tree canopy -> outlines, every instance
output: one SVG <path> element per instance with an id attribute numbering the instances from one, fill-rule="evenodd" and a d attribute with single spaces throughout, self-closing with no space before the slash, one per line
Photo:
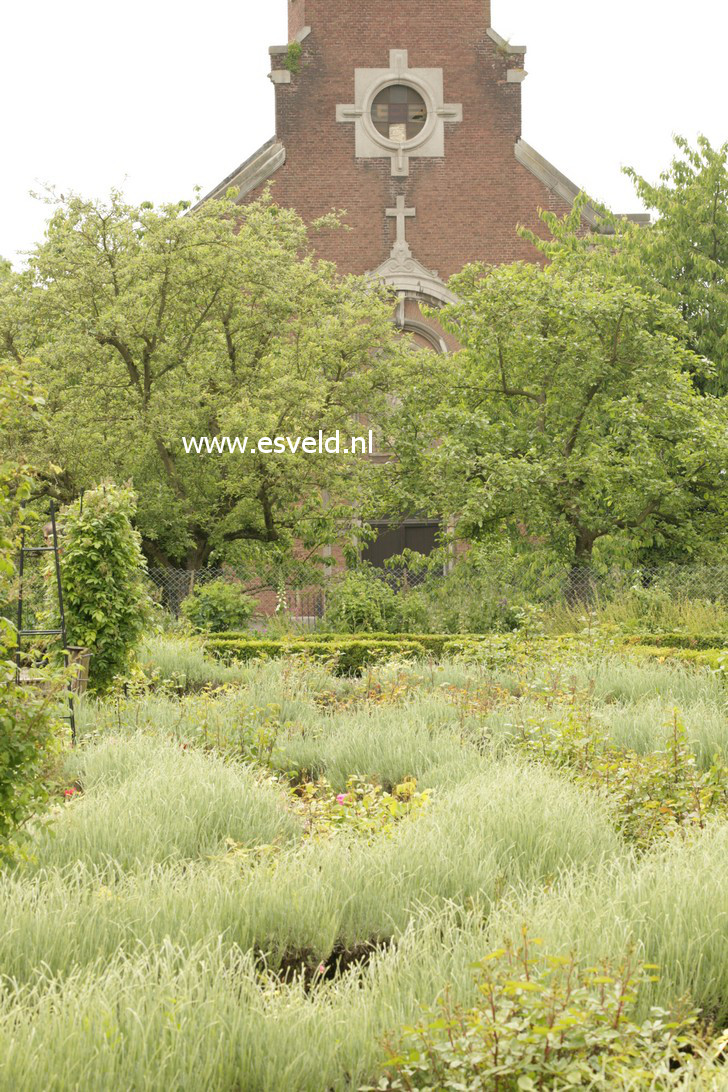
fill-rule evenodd
<path id="1" fill-rule="evenodd" d="M 676 137 L 678 153 L 657 184 L 651 184 L 631 168 L 626 172 L 634 181 L 638 195 L 658 217 L 647 231 L 631 236 L 631 250 L 639 255 L 643 268 L 653 277 L 667 299 L 679 309 L 688 326 L 690 347 L 698 354 L 710 360 L 716 368 L 708 388 L 717 393 L 728 393 L 728 143 L 715 150 L 704 136 L 694 149 L 684 138 Z"/>
<path id="2" fill-rule="evenodd" d="M 675 137 L 677 153 L 656 184 L 649 183 L 631 167 L 624 171 L 633 180 L 638 195 L 654 216 L 649 226 L 638 225 L 617 216 L 595 202 L 600 222 L 596 233 L 584 234 L 581 215 L 586 196 L 579 197 L 572 214 L 562 219 L 549 212 L 542 216 L 552 236 L 545 240 L 529 231 L 521 231 L 551 262 L 587 265 L 615 272 L 650 294 L 657 295 L 679 311 L 686 325 L 687 343 L 694 353 L 714 365 L 708 372 L 698 371 L 695 376 L 698 387 L 716 394 L 728 394 L 728 142 L 716 150 L 705 137 L 700 137 L 694 149 L 683 137 Z"/>
<path id="3" fill-rule="evenodd" d="M 6 351 L 18 360 L 35 357 L 34 375 L 49 392 L 45 429 L 16 434 L 11 443 L 33 456 L 39 452 L 64 468 L 52 484 L 62 501 L 106 478 L 132 482 L 139 496 L 137 522 L 150 560 L 199 568 L 214 559 L 243 558 L 246 548 L 286 553 L 297 539 L 311 549 L 337 539 L 355 524 L 351 506 L 367 483 L 361 459 L 305 454 L 204 456 L 184 453 L 182 437 L 211 435 L 300 436 L 323 431 L 359 435 L 361 414 L 375 415 L 406 351 L 391 324 L 391 301 L 365 277 L 340 277 L 332 265 L 314 259 L 307 227 L 293 211 L 281 209 L 267 196 L 241 210 L 231 199 L 209 202 L 191 211 L 183 204 L 131 207 L 116 192 L 106 204 L 70 197 L 59 202 L 25 273 L 1 279 L 0 334 Z"/>
<path id="4" fill-rule="evenodd" d="M 597 545 L 634 556 L 645 550 L 693 554 L 711 521 L 726 511 L 726 401 L 698 393 L 691 374 L 710 375 L 710 366 L 690 352 L 682 316 L 660 299 L 636 288 L 616 272 L 586 262 L 563 262 L 546 267 L 522 264 L 496 268 L 473 264 L 449 282 L 460 302 L 446 307 L 438 317 L 463 347 L 453 358 L 429 360 L 426 369 L 419 364 L 401 411 L 390 421 L 391 443 L 399 458 L 388 467 L 386 502 L 415 509 L 426 501 L 428 511 L 453 518 L 460 537 L 475 539 L 506 533 L 516 542 L 549 547 L 576 565 L 589 565 Z"/>

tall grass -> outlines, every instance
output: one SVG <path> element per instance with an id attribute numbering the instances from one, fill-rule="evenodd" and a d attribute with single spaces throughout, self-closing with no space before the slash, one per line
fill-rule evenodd
<path id="1" fill-rule="evenodd" d="M 388 788 L 412 775 L 425 787 L 431 782 L 433 772 L 440 766 L 455 763 L 466 770 L 477 753 L 468 741 L 460 738 L 453 729 L 457 718 L 456 711 L 442 702 L 428 701 L 402 707 L 375 707 L 322 719 L 319 715 L 313 727 L 305 722 L 291 725 L 278 734 L 271 760 L 272 768 L 315 778 L 325 776 L 337 790 L 343 789 L 349 777 L 356 774 L 378 782 Z"/>
<path id="2" fill-rule="evenodd" d="M 722 1027 L 728 1020 L 728 906 L 726 872 L 728 857 L 728 823 L 716 823 L 694 838 L 675 842 L 631 865 L 622 858 L 595 876 L 564 875 L 551 891 L 497 912 L 492 925 L 492 940 L 506 933 L 516 936 L 524 920 L 528 922 L 532 935 L 541 938 L 549 952 L 574 950 L 590 962 L 606 957 L 617 962 L 628 954 L 659 966 L 659 980 L 644 1002 L 668 1005 L 685 993 Z"/>
<path id="3" fill-rule="evenodd" d="M 487 944 L 483 923 L 474 916 L 463 929 L 446 910 L 434 917 L 420 915 L 395 946 L 377 953 L 367 966 L 307 991 L 301 980 L 285 985 L 263 974 L 250 955 L 229 951 L 214 941 L 183 952 L 170 943 L 129 956 L 118 952 L 106 964 L 79 970 L 67 979 L 44 978 L 32 986 L 7 987 L 0 996 L 0 1083 L 19 1092 L 41 1092 L 79 1088 L 177 1089 L 186 1092 L 244 1090 L 267 1092 L 319 1092 L 323 1089 L 354 1089 L 376 1077 L 384 1054 L 381 1038 L 416 1017 L 420 1005 L 433 1003 L 447 982 L 454 999 L 470 999 L 475 991 L 470 965 Z"/>
<path id="4" fill-rule="evenodd" d="M 552 881 L 567 869 L 594 869 L 623 852 L 603 804 L 547 771 L 510 762 L 487 765 L 456 789 L 441 796 L 423 816 L 403 821 L 393 836 L 370 843 L 336 838 L 262 856 L 229 856 L 213 865 L 191 864 L 118 876 L 90 865 L 105 858 L 98 850 L 93 855 L 75 834 L 61 832 L 54 860 L 64 863 L 79 843 L 79 857 L 85 848 L 87 864 L 51 869 L 36 876 L 18 875 L 0 888 L 0 967 L 27 980 L 42 963 L 59 973 L 113 955 L 121 942 L 156 946 L 168 937 L 191 945 L 217 935 L 242 949 L 262 950 L 274 966 L 299 954 L 313 964 L 330 956 L 336 947 L 352 948 L 402 934 L 418 907 L 451 904 L 464 908 L 477 901 L 486 913 L 510 887 Z M 171 817 L 155 857 L 167 859 L 179 839 Z M 185 816 L 179 817 L 183 831 L 188 830 Z M 130 855 L 136 866 L 140 852 Z"/>
<path id="5" fill-rule="evenodd" d="M 225 852 L 227 839 L 246 845 L 293 842 L 301 835 L 301 825 L 285 807 L 281 793 L 248 769 L 230 764 L 215 756 L 181 748 L 167 740 L 138 736 L 129 739 L 109 738 L 95 748 L 78 753 L 68 771 L 84 789 L 82 795 L 68 803 L 54 823 L 41 829 L 34 844 L 34 856 L 46 869 L 80 863 L 87 866 L 102 866 L 111 861 L 121 869 L 134 869 L 156 863 L 191 860 Z"/>
<path id="6" fill-rule="evenodd" d="M 244 682 L 245 674 L 239 665 L 228 665 L 205 656 L 203 641 L 198 637 L 176 635 L 172 637 L 159 635 L 145 639 L 139 653 L 139 661 L 143 671 L 152 680 L 171 683 L 184 690 L 200 690 L 206 687 L 218 687 Z"/>
<path id="7" fill-rule="evenodd" d="M 546 951 L 575 950 L 587 961 L 606 955 L 617 962 L 630 952 L 661 965 L 660 980 L 643 1003 L 671 1004 L 684 989 L 719 1019 L 727 985 L 725 901 L 717 898 L 728 836 L 725 827 L 638 864 L 624 857 L 600 874 L 574 879 L 564 875 L 550 891 L 529 896 L 523 891 L 488 924 L 478 910 L 458 914 L 446 906 L 435 912 L 415 912 L 396 944 L 374 955 L 368 965 L 306 989 L 301 979 L 285 985 L 263 972 L 251 953 L 243 953 L 214 940 L 180 947 L 167 940 L 129 952 L 118 951 L 61 979 L 45 970 L 30 984 L 7 984 L 0 997 L 0 1079 L 2 1086 L 27 1092 L 82 1087 L 290 1090 L 352 1089 L 375 1078 L 384 1055 L 381 1037 L 416 1019 L 421 1007 L 433 1004 L 447 984 L 452 1000 L 467 1003 L 474 999 L 475 985 L 470 964 L 527 921 L 532 935 L 543 937 Z M 676 886 L 681 892 L 675 914 L 671 908 Z M 701 880 L 713 876 L 706 892 Z"/>
<path id="8" fill-rule="evenodd" d="M 467 1004 L 478 996 L 470 964 L 527 924 L 549 952 L 574 950 L 582 959 L 619 961 L 629 952 L 662 968 L 649 1000 L 669 1006 L 685 991 L 716 1020 L 728 1019 L 728 824 L 716 824 L 698 836 L 636 858 L 621 840 L 606 802 L 558 774 L 510 755 L 509 738 L 521 718 L 556 719 L 587 708 L 618 745 L 644 751 L 660 746 L 671 709 L 679 705 L 701 761 L 726 746 L 726 693 L 709 674 L 571 647 L 558 655 L 493 667 L 464 660 L 382 667 L 363 680 L 335 679 L 324 668 L 276 663 L 243 665 L 218 693 L 148 693 L 82 706 L 82 746 L 67 758 L 66 777 L 83 789 L 28 841 L 31 859 L 0 877 L 0 1087 L 35 1092 L 81 1088 L 212 1090 L 351 1090 L 376 1081 L 385 1052 L 381 1042 L 444 993 Z M 292 809 L 285 778 L 326 777 L 338 792 L 353 773 L 389 786 L 413 775 L 432 794 L 429 807 L 398 822 L 390 833 L 362 836 L 342 826 L 323 837 L 309 838 L 305 812 Z M 202 680 L 198 649 L 154 648 L 154 661 L 196 659 Z M 336 961 L 345 957 L 362 959 L 345 971 Z M 244 765 L 234 754 L 260 759 L 257 765 Z"/>

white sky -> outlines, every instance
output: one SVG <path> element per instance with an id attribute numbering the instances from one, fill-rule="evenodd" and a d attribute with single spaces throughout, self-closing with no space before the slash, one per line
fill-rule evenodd
<path id="1" fill-rule="evenodd" d="M 46 182 L 90 196 L 103 196 L 113 186 L 122 186 L 132 201 L 190 198 L 195 184 L 209 190 L 274 133 L 273 85 L 267 80 L 269 45 L 287 41 L 286 0 L 246 4 L 224 0 L 205 6 L 178 0 L 125 0 L 121 5 L 89 0 L 6 0 L 2 17 L 0 185 L 0 255 L 15 260 L 41 238 L 48 209 L 28 195 Z M 523 135 L 539 152 L 580 185 L 618 211 L 638 211 L 630 182 L 619 174 L 622 164 L 634 165 L 642 174 L 654 179 L 671 159 L 671 133 L 679 132 L 693 139 L 700 130 L 718 145 L 728 140 L 728 4 L 718 0 L 493 0 L 493 27 L 512 42 L 527 45 Z"/>

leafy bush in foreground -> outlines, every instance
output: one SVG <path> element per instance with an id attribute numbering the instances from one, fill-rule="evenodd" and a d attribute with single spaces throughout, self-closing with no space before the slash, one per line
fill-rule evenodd
<path id="1" fill-rule="evenodd" d="M 254 611 L 255 604 L 239 584 L 220 579 L 199 587 L 181 603 L 181 612 L 198 632 L 227 632 L 246 628 Z"/>
<path id="2" fill-rule="evenodd" d="M 325 621 L 333 630 L 344 633 L 394 631 L 399 628 L 401 616 L 400 596 L 369 569 L 362 568 L 350 572 L 333 588 L 328 597 Z"/>
<path id="3" fill-rule="evenodd" d="M 700 1045 L 694 1030 L 698 1012 L 687 1010 L 674 1015 L 655 1007 L 641 1024 L 634 1019 L 639 988 L 655 979 L 653 965 L 626 964 L 614 972 L 608 965 L 580 969 L 574 957 L 533 955 L 532 948 L 541 942 L 529 939 L 524 928 L 521 947 L 496 950 L 477 964 L 481 1002 L 467 1010 L 445 1001 L 435 1018 L 420 1026 L 408 1028 L 388 1063 L 389 1071 L 377 1087 L 384 1090 L 436 1089 L 440 1092 L 490 1089 L 508 1092 L 576 1087 L 605 1089 L 626 1088 L 663 1089 L 674 1087 L 685 1072 L 676 1076 L 676 1070 L 690 1060 L 687 1053 Z"/>

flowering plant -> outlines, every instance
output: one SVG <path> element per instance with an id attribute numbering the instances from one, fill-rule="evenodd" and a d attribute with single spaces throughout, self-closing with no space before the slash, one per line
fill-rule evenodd
<path id="1" fill-rule="evenodd" d="M 329 782 L 324 777 L 315 783 L 307 782 L 292 789 L 294 804 L 305 816 L 310 834 L 325 835 L 341 827 L 362 835 L 389 834 L 400 820 L 419 813 L 428 805 L 430 798 L 428 792 L 418 792 L 416 779 L 407 778 L 388 792 L 380 786 L 355 775 L 348 779 L 345 792 L 335 794 Z"/>

